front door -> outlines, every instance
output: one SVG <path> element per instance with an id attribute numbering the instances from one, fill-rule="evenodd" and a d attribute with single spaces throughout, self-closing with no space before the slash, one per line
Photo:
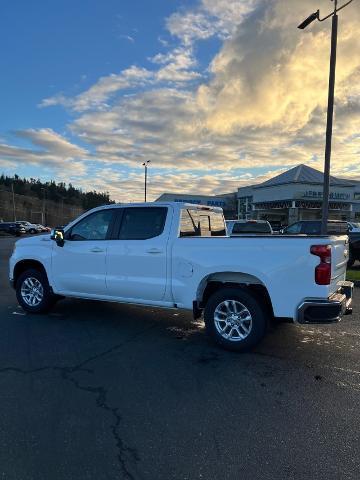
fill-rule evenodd
<path id="1" fill-rule="evenodd" d="M 65 242 L 62 248 L 55 244 L 53 248 L 52 261 L 52 276 L 54 285 L 56 292 L 72 295 L 88 296 L 105 295 L 106 293 L 105 274 L 106 270 L 106 257 L 109 240 L 108 241 L 114 215 L 114 209 L 103 209 L 88 215 L 80 220 L 70 230 L 65 232 Z"/>

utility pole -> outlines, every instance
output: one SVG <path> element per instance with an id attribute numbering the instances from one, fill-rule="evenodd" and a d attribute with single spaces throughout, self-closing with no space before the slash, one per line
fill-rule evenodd
<path id="1" fill-rule="evenodd" d="M 16 208 L 15 201 L 14 186 L 12 181 L 11 185 L 12 195 L 13 211 L 13 217 L 15 223 L 16 221 Z"/>
<path id="2" fill-rule="evenodd" d="M 149 163 L 151 163 L 151 161 L 149 159 L 142 164 L 144 166 L 145 172 L 144 171 L 145 175 L 144 190 L 144 194 L 145 204 L 147 201 L 147 172 Z"/>
<path id="3" fill-rule="evenodd" d="M 338 12 L 354 1 L 352 0 L 349 1 L 340 7 L 338 7 L 338 0 L 330 0 L 334 2 L 334 11 L 322 19 L 320 17 L 320 10 L 310 15 L 304 22 L 297 27 L 300 29 L 304 29 L 314 21 L 317 20 L 321 22 L 331 17 L 332 17 L 331 44 L 330 63 L 329 82 L 328 99 L 327 116 L 326 139 L 325 153 L 324 170 L 323 197 L 321 235 L 327 235 L 327 228 L 329 212 L 330 177 L 332 141 L 334 103 L 336 68 L 337 46 L 338 22 Z"/>

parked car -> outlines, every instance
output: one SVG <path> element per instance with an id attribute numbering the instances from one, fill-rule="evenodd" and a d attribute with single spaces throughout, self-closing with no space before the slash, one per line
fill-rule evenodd
<path id="1" fill-rule="evenodd" d="M 14 286 L 19 304 L 30 313 L 45 313 L 61 296 L 110 301 L 192 311 L 195 319 L 203 314 L 207 332 L 219 345 L 231 350 L 243 351 L 255 346 L 266 333 L 268 321 L 274 318 L 302 324 L 338 322 L 345 313 L 351 313 L 352 291 L 353 283 L 345 281 L 348 236 L 300 236 L 287 239 L 283 236 L 227 237 L 222 209 L 174 202 L 164 203 L 151 203 L 102 206 L 85 213 L 62 229 L 56 229 L 48 236 L 26 238 L 18 241 L 10 259 L 10 283 Z"/>
<path id="2" fill-rule="evenodd" d="M 230 220 L 226 222 L 227 231 L 229 236 L 234 236 L 252 234 L 258 234 L 262 235 L 267 234 L 272 234 L 273 232 L 272 228 L 269 222 L 264 220 Z"/>
<path id="3" fill-rule="evenodd" d="M 51 228 L 46 226 L 40 225 L 42 224 L 37 224 L 37 226 L 40 230 L 41 233 L 47 233 L 51 232 Z"/>
<path id="4" fill-rule="evenodd" d="M 10 234 L 15 236 L 19 236 L 26 233 L 26 231 L 24 227 L 14 222 L 1 222 L 0 225 L 0 232 Z"/>
<path id="5" fill-rule="evenodd" d="M 360 233 L 360 223 L 354 222 L 347 222 L 349 231 L 352 232 L 356 233 Z"/>
<path id="6" fill-rule="evenodd" d="M 25 228 L 26 232 L 32 234 L 40 233 L 41 231 L 41 227 L 40 229 L 39 225 L 31 223 L 27 221 L 18 221 L 15 223 L 17 223 L 21 225 Z"/>
<path id="7" fill-rule="evenodd" d="M 347 234 L 349 238 L 349 248 L 348 267 L 350 267 L 354 264 L 356 260 L 360 260 L 360 232 L 354 231 L 348 229 L 348 222 L 344 221 L 329 220 L 328 225 L 328 235 L 342 235 Z M 284 229 L 282 233 L 286 235 L 295 235 L 300 234 L 320 236 L 321 228 L 321 220 L 313 221 L 308 221 L 300 221 L 295 223 Z"/>
<path id="8" fill-rule="evenodd" d="M 281 231 L 282 234 L 291 235 L 303 234 L 308 235 L 321 235 L 321 220 L 303 220 L 292 224 Z M 348 226 L 346 221 L 333 220 L 329 220 L 328 223 L 327 230 L 329 235 L 346 235 L 349 233 Z"/>
<path id="9" fill-rule="evenodd" d="M 269 221 L 269 222 L 273 231 L 273 233 L 278 233 L 287 225 L 285 225 L 280 221 L 274 220 Z"/>

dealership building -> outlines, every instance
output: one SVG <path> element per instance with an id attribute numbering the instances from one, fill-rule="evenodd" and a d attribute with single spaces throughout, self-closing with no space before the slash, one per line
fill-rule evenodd
<path id="1" fill-rule="evenodd" d="M 237 214 L 237 204 L 236 193 L 232 193 L 220 195 L 210 196 L 189 194 L 163 193 L 156 201 L 161 201 L 165 202 L 169 201 L 174 202 L 180 202 L 193 204 L 200 205 L 220 207 L 224 210 L 224 214 L 226 218 L 236 218 Z"/>
<path id="2" fill-rule="evenodd" d="M 321 219 L 322 208 L 323 173 L 306 165 L 299 165 L 263 183 L 239 188 L 237 192 L 213 196 L 165 193 L 156 201 L 168 201 L 183 202 L 202 205 L 222 207 L 226 218 L 231 219 L 237 218 L 248 219 L 264 219 L 284 225 L 288 225 L 299 220 Z M 360 221 L 360 181 L 337 178 L 332 176 L 330 182 L 330 192 L 329 217 L 333 219 L 346 220 L 355 220 Z"/>
<path id="3" fill-rule="evenodd" d="M 238 218 L 264 219 L 285 225 L 293 223 L 299 220 L 320 219 L 322 211 L 323 181 L 323 173 L 305 165 L 299 165 L 263 183 L 246 187 L 239 188 L 237 194 Z M 329 217 L 333 219 L 346 220 L 354 220 L 360 218 L 360 182 L 331 177 L 330 186 Z"/>

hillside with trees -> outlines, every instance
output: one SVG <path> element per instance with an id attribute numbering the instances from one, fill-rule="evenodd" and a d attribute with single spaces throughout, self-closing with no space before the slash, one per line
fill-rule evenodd
<path id="1" fill-rule="evenodd" d="M 42 182 L 38 179 L 30 178 L 31 179 L 21 178 L 16 174 L 12 177 L 6 176 L 2 174 L 0 177 L 0 189 L 10 191 L 13 189 L 15 194 L 20 195 L 25 195 L 29 197 L 34 197 L 41 200 L 51 201 L 87 210 L 101 205 L 115 203 L 110 197 L 108 192 L 98 192 L 95 190 L 84 192 L 81 189 L 75 188 L 70 182 L 67 186 L 64 182 L 55 183 L 55 181 L 46 182 Z"/>

